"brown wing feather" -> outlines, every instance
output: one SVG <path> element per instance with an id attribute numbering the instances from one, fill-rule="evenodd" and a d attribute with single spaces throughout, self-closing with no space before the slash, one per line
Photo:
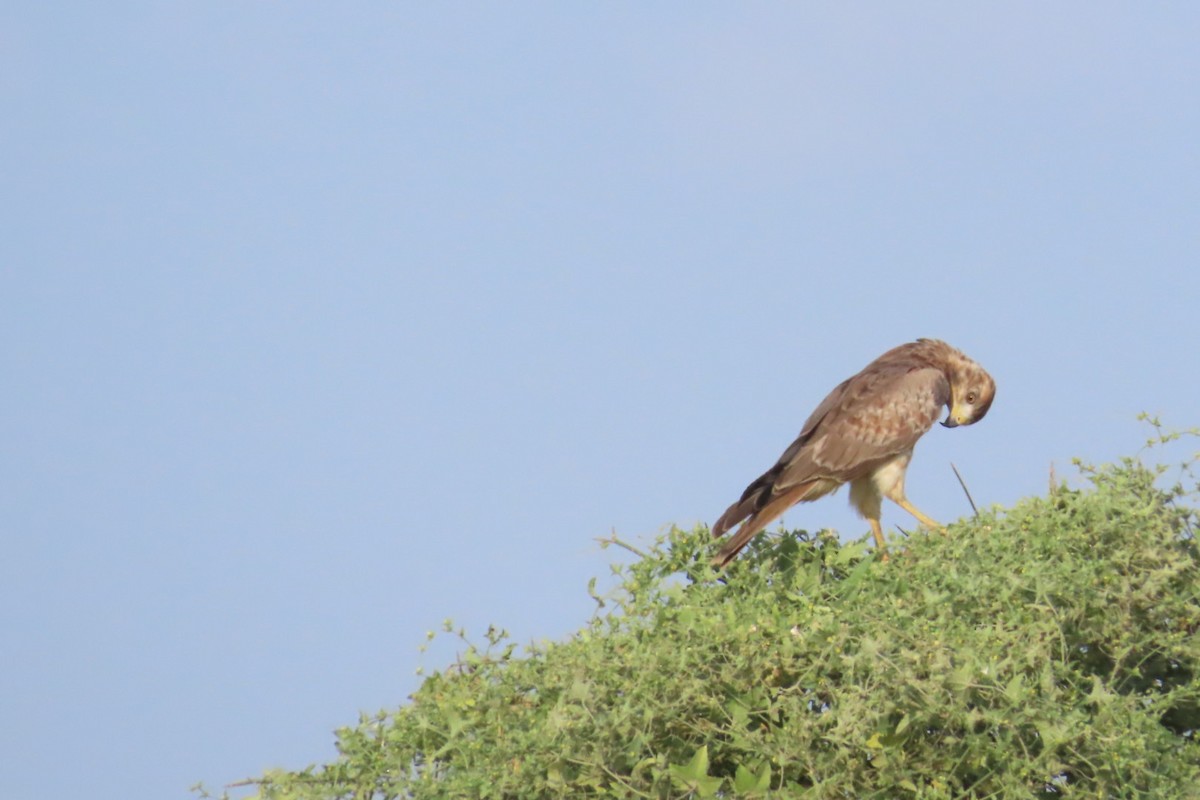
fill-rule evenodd
<path id="1" fill-rule="evenodd" d="M 782 490 L 819 476 L 845 482 L 868 474 L 880 464 L 899 454 L 910 451 L 922 435 L 932 427 L 949 397 L 949 384 L 942 372 L 933 368 L 899 364 L 886 364 L 877 369 L 864 371 L 851 380 L 836 408 L 827 413 L 805 447 L 777 477 L 776 486 Z"/>

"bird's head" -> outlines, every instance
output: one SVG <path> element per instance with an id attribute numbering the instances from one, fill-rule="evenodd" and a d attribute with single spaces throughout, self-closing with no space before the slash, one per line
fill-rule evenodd
<path id="1" fill-rule="evenodd" d="M 995 395 L 995 382 L 984 369 L 974 362 L 964 358 L 963 363 L 957 364 L 951 382 L 950 410 L 946 420 L 940 424 L 949 428 L 972 424 L 983 418 L 989 410 Z"/>

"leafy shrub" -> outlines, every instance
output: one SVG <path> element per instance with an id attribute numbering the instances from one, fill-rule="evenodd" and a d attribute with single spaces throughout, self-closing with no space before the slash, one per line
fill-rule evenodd
<path id="1" fill-rule="evenodd" d="M 1157 489 L 1158 472 L 1127 459 L 1117 466 L 1089 470 L 1088 490 L 1055 489 L 1050 495 L 950 526 L 949 535 L 921 534 L 893 542 L 891 560 L 881 563 L 861 541 L 842 545 L 832 533 L 762 536 L 723 574 L 708 567 L 712 546 L 706 529 L 673 530 L 618 573 L 619 588 L 601 599 L 594 619 L 566 642 L 539 645 L 521 654 L 498 630 L 445 671 L 428 677 L 406 705 L 338 731 L 339 757 L 331 764 L 293 773 L 271 773 L 256 781 L 263 798 L 574 798 L 793 797 L 816 798 L 1177 798 L 1200 797 L 1200 578 L 1194 534 L 1197 516 L 1182 489 Z"/>

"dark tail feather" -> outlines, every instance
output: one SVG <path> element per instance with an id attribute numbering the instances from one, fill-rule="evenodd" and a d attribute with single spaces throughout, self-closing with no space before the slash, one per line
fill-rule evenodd
<path id="1" fill-rule="evenodd" d="M 718 568 L 723 568 L 738 555 L 738 554 L 760 530 L 756 530 L 744 525 L 722 548 L 712 561 L 713 565 Z"/>
<path id="2" fill-rule="evenodd" d="M 714 524 L 711 531 L 712 538 L 719 538 L 754 513 L 756 506 L 760 506 L 763 492 L 759 491 L 748 496 L 746 495 L 730 506 Z"/>
<path id="3" fill-rule="evenodd" d="M 738 524 L 771 502 L 772 490 L 781 470 L 780 464 L 776 465 L 753 481 L 744 491 L 740 498 L 727 509 L 712 527 L 711 533 L 714 538 L 719 538 Z"/>
<path id="4" fill-rule="evenodd" d="M 713 560 L 714 566 L 724 567 L 746 546 L 753 537 L 793 505 L 804 500 L 813 488 L 818 484 L 815 480 L 800 484 L 772 499 L 758 509 L 752 508 L 755 503 L 762 499 L 760 495 L 745 497 L 726 511 L 713 527 L 713 536 L 721 536 L 733 525 L 749 516 L 734 535 L 722 548 Z"/>

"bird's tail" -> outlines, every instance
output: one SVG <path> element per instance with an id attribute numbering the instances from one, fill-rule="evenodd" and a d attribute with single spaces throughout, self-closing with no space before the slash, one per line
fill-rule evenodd
<path id="1" fill-rule="evenodd" d="M 753 537 L 786 511 L 793 504 L 818 497 L 825 493 L 819 491 L 822 483 L 819 478 L 796 485 L 773 498 L 769 491 L 749 497 L 744 497 L 728 509 L 714 525 L 712 531 L 714 537 L 718 537 L 744 519 L 741 526 L 713 559 L 714 566 L 724 567 L 746 546 Z M 766 503 L 755 509 L 765 498 Z"/>

